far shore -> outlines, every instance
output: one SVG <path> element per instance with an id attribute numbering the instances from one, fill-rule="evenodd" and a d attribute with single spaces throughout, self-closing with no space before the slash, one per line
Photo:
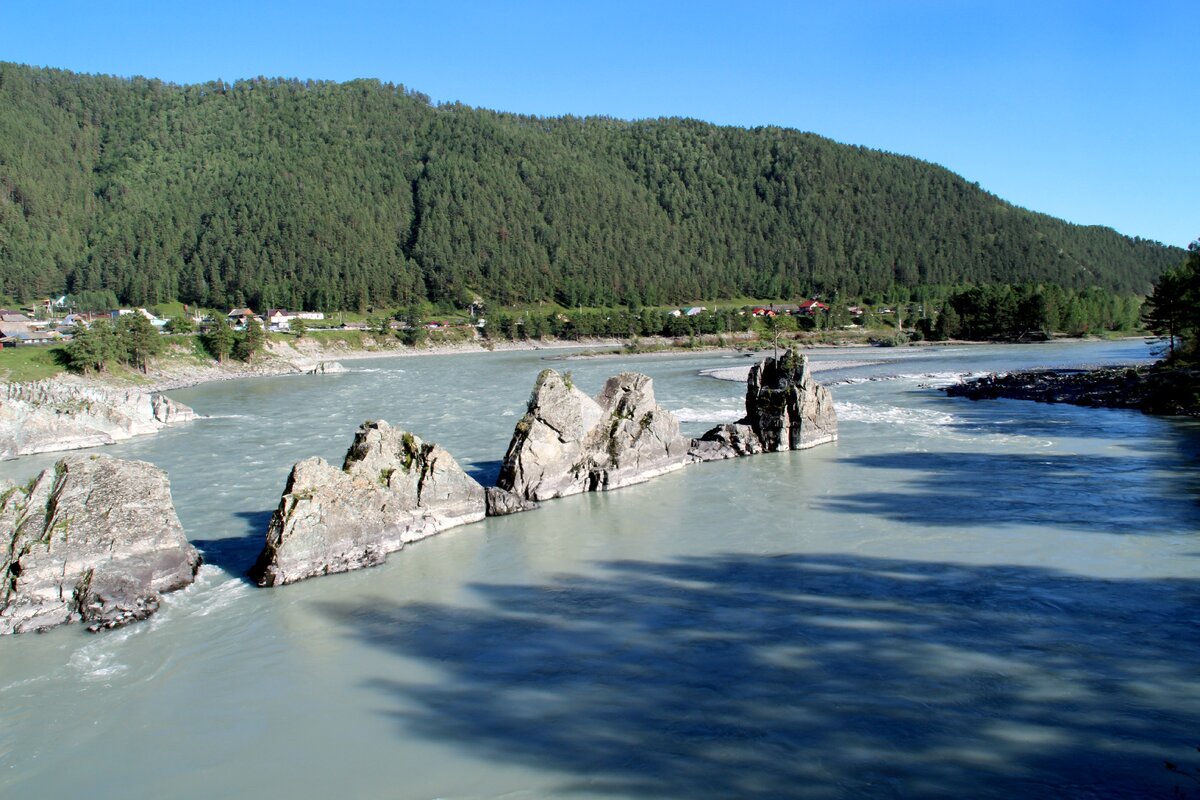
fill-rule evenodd
<path id="1" fill-rule="evenodd" d="M 176 359 L 159 359 L 146 374 L 127 371 L 104 375 L 79 375 L 66 372 L 41 380 L 158 393 L 221 381 L 312 372 L 322 364 L 369 359 L 459 355 L 498 352 L 571 350 L 586 348 L 583 352 L 554 356 L 553 360 L 575 360 L 609 358 L 650 359 L 694 354 L 757 357 L 773 352 L 772 343 L 761 339 L 743 339 L 740 344 L 681 346 L 666 338 L 638 338 L 643 351 L 629 349 L 630 340 L 601 338 L 581 340 L 536 340 L 488 342 L 480 340 L 415 347 L 402 345 L 355 348 L 336 341 L 327 345 L 319 343 L 319 334 L 296 342 L 273 342 L 265 353 L 252 362 L 190 363 Z M 874 349 L 878 346 L 867 341 L 809 342 L 790 339 L 779 342 L 779 347 L 794 347 L 802 351 Z M 895 347 L 936 347 L 985 345 L 996 342 L 949 340 L 907 342 Z M 1051 341 L 1087 341 L 1093 337 L 1062 337 Z M 814 371 L 821 371 L 821 365 L 813 364 Z"/>

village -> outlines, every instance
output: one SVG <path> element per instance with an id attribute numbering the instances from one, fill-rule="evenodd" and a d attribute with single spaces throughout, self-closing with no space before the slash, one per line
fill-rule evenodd
<path id="1" fill-rule="evenodd" d="M 272 333 L 290 333 L 323 329 L 364 331 L 384 326 L 394 331 L 417 327 L 433 331 L 452 328 L 474 329 L 485 334 L 487 322 L 482 315 L 483 301 L 472 305 L 469 321 L 460 322 L 410 320 L 399 314 L 374 324 L 340 313 L 329 315 L 320 311 L 294 311 L 275 307 L 259 313 L 248 307 L 231 308 L 222 318 L 219 312 L 182 307 L 182 313 L 173 317 L 161 316 L 144 307 L 119 308 L 108 311 L 78 310 L 70 295 L 63 294 L 15 309 L 0 308 L 0 346 L 7 348 L 64 344 L 81 328 L 88 328 L 98 321 L 113 322 L 127 315 L 138 314 L 147 319 L 156 330 L 165 335 L 207 331 L 221 321 L 235 331 L 244 331 L 249 324 L 255 324 Z M 795 304 L 768 304 L 742 307 L 735 314 L 765 321 L 781 317 L 813 319 L 829 314 L 831 306 L 818 299 L 808 299 Z M 695 318 L 712 312 L 705 306 L 690 306 L 667 310 L 666 315 L 672 318 Z M 862 324 L 869 310 L 859 306 L 847 306 L 845 312 L 853 326 Z M 880 316 L 895 313 L 890 307 L 880 306 L 873 311 Z"/>

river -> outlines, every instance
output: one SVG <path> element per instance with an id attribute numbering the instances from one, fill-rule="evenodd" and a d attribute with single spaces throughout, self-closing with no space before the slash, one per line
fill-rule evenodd
<path id="1" fill-rule="evenodd" d="M 537 511 L 458 528 L 393 554 L 385 566 L 264 591 L 244 581 L 293 461 L 315 454 L 339 463 L 360 421 L 381 418 L 443 445 L 484 483 L 492 480 L 539 369 L 571 369 L 575 384 L 594 394 L 608 375 L 630 368 L 652 375 L 660 402 L 679 414 L 689 435 L 738 416 L 743 386 L 699 373 L 748 361 L 714 354 L 546 361 L 547 351 L 352 361 L 349 373 L 239 380 L 170 393 L 209 418 L 102 450 L 111 455 L 149 460 L 168 470 L 181 521 L 207 560 L 194 587 L 168 597 L 151 621 L 92 636 L 76 626 L 0 639 L 0 797 L 201 798 L 219 797 L 458 798 L 998 797 L 1197 796 L 1200 785 L 1164 767 L 1200 768 L 1200 424 L 1125 411 L 947 398 L 930 387 L 964 371 L 1145 361 L 1146 344 L 1126 342 L 819 351 L 840 417 L 840 442 L 806 451 L 698 465 L 625 490 L 550 501 Z M 24 479 L 55 459 L 41 455 L 0 464 L 4 476 Z"/>

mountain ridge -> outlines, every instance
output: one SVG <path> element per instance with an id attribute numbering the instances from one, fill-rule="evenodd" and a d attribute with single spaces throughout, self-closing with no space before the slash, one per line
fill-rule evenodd
<path id="1" fill-rule="evenodd" d="M 567 306 L 652 305 L 702 297 L 884 294 L 898 288 L 997 283 L 1051 283 L 1074 288 L 1096 285 L 1117 293 L 1145 293 L 1158 273 L 1180 261 L 1185 251 L 1099 227 L 1077 225 L 1009 203 L 937 164 L 776 126 L 741 128 L 678 118 L 627 121 L 604 117 L 541 117 L 448 104 L 435 106 L 420 92 L 366 78 L 342 83 L 261 78 L 180 86 L 152 79 L 85 75 L 0 62 L 0 283 L 0 291 L 20 298 L 60 290 L 113 290 L 122 302 L 349 308 L 431 301 L 463 305 L 478 295 L 501 304 L 555 301 Z"/>

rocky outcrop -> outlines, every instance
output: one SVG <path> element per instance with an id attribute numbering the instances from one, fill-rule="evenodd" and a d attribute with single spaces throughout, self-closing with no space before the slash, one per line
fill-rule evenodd
<path id="1" fill-rule="evenodd" d="M 269 525 L 265 546 L 251 574 L 261 586 L 278 586 L 313 576 L 347 571 L 383 563 L 388 553 L 401 549 L 404 545 L 450 528 L 484 519 L 486 506 L 484 489 L 442 448 L 380 421 L 362 424 L 340 470 L 318 457 L 295 463 L 282 497 Z"/>
<path id="2" fill-rule="evenodd" d="M 701 462 L 726 459 L 758 454 L 763 452 L 763 446 L 759 437 L 749 425 L 738 423 L 721 425 L 705 433 L 701 438 L 692 440 L 689 449 L 689 456 L 695 461 Z"/>
<path id="3" fill-rule="evenodd" d="M 694 461 L 711 461 L 769 452 L 804 449 L 837 440 L 837 416 L 829 391 L 812 378 L 807 358 L 789 349 L 781 358 L 768 358 L 752 367 L 747 378 L 746 416 L 737 423 L 718 426 L 692 442 L 688 452 Z"/>
<path id="4" fill-rule="evenodd" d="M 529 500 L 537 501 L 589 491 L 604 491 L 641 482 L 686 466 L 689 442 L 680 436 L 678 420 L 655 402 L 651 378 L 631 371 L 609 378 L 600 394 L 593 400 L 556 372 L 548 369 L 539 374 L 527 411 L 517 425 L 501 469 L 498 487 Z"/>
<path id="5" fill-rule="evenodd" d="M 189 544 L 174 509 L 166 473 L 146 462 L 120 460 L 104 455 L 80 455 L 62 459 L 24 488 L 7 486 L 0 502 L 0 634 L 40 631 L 59 624 L 81 621 L 91 630 L 115 627 L 150 616 L 159 606 L 160 596 L 191 584 L 201 561 L 197 550 Z"/>
<path id="6" fill-rule="evenodd" d="M 344 365 L 337 361 L 320 361 L 310 368 L 306 369 L 307 374 L 333 374 L 344 373 L 348 371 Z"/>
<path id="7" fill-rule="evenodd" d="M 942 388 L 950 396 L 966 397 L 974 400 L 1005 398 L 1096 407 L 1137 409 L 1150 414 L 1200 416 L 1200 370 L 1168 366 L 1162 363 L 1149 366 L 1108 367 L 1089 370 L 1042 370 L 990 375 Z"/>
<path id="8" fill-rule="evenodd" d="M 105 445 L 137 436 L 156 432 L 164 427 L 192 420 L 197 416 L 190 408 L 161 395 L 134 389 L 121 390 L 64 380 L 55 380 L 24 384 L 6 384 L 0 397 L 0 458 Z"/>
<path id="9" fill-rule="evenodd" d="M 816 383 L 810 372 L 807 358 L 790 349 L 780 358 L 768 358 L 753 367 L 747 380 L 746 415 L 740 423 L 749 425 L 761 442 L 764 452 L 804 449 L 837 440 L 837 420 L 831 395 L 826 388 Z"/>

